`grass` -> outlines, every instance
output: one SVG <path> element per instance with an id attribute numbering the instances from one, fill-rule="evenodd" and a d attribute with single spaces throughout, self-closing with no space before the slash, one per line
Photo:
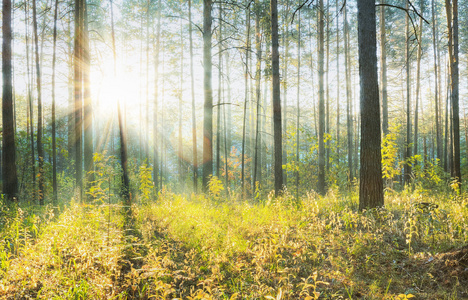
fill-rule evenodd
<path id="1" fill-rule="evenodd" d="M 218 194 L 210 196 L 197 195 L 185 196 L 163 191 L 156 200 L 133 206 L 133 228 L 124 229 L 123 219 L 117 206 L 70 204 L 55 217 L 52 209 L 29 206 L 4 207 L 0 214 L 2 242 L 0 246 L 0 298 L 13 299 L 39 298 L 44 299 L 335 299 L 412 299 L 468 299 L 468 257 L 460 248 L 468 242 L 468 202 L 464 196 L 432 195 L 426 191 L 402 192 L 387 191 L 385 208 L 357 213 L 357 197 L 348 197 L 333 191 L 323 198 L 312 193 L 298 201 L 288 194 L 276 200 L 270 197 L 258 203 L 222 199 Z"/>

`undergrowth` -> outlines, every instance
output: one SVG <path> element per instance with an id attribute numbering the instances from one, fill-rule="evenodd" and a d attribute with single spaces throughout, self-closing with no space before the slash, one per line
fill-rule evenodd
<path id="1" fill-rule="evenodd" d="M 460 264 L 446 269 L 449 254 L 468 242 L 468 202 L 465 195 L 431 194 L 421 189 L 399 193 L 387 191 L 385 208 L 357 212 L 357 199 L 332 191 L 325 198 L 312 193 L 298 200 L 287 192 L 281 199 L 271 197 L 253 202 L 225 198 L 219 193 L 184 196 L 164 190 L 155 198 L 147 192 L 139 205 L 133 206 L 134 226 L 131 236 L 123 228 L 124 221 L 119 206 L 71 204 L 57 216 L 47 207 L 40 210 L 33 206 L 3 206 L 0 216 L 0 298 L 11 299 L 34 298 L 51 299 L 351 299 L 468 299 L 468 266 L 463 257 L 450 254 L 451 262 Z"/>

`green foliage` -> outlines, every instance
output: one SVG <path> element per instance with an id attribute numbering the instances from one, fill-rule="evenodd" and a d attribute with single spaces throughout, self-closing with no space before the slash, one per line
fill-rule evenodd
<path id="1" fill-rule="evenodd" d="M 85 193 L 96 203 L 100 203 L 100 204 L 108 202 L 110 198 L 114 195 L 111 192 L 111 184 L 113 177 L 120 175 L 116 170 L 117 161 L 117 157 L 107 155 L 107 151 L 100 153 L 94 153 L 93 158 L 95 169 L 89 173 L 93 175 L 94 180 L 90 182 L 88 191 Z"/>
<path id="2" fill-rule="evenodd" d="M 392 182 L 394 177 L 401 174 L 401 169 L 397 161 L 398 155 L 398 146 L 396 142 L 396 134 L 392 131 L 383 138 L 381 151 L 382 153 L 382 170 L 383 178 L 390 182 L 390 186 L 392 186 Z"/>
<path id="3" fill-rule="evenodd" d="M 141 199 L 143 203 L 147 203 L 150 201 L 152 193 L 153 193 L 154 185 L 153 185 L 151 173 L 152 173 L 152 168 L 147 166 L 147 164 L 143 164 L 140 168 L 139 177 L 140 181 L 140 188 L 139 186 L 140 194 L 140 199 Z"/>
<path id="4" fill-rule="evenodd" d="M 221 195 L 221 193 L 224 189 L 224 187 L 222 181 L 216 176 L 210 176 L 209 182 L 208 183 L 208 187 L 209 193 L 215 200 L 219 200 Z"/>

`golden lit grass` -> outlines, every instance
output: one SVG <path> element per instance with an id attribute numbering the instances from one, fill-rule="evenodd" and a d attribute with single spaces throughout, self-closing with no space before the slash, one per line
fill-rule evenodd
<path id="1" fill-rule="evenodd" d="M 414 295 L 419 299 L 462 299 L 468 296 L 468 271 L 463 251 L 454 251 L 468 242 L 468 211 L 466 198 L 447 195 L 430 196 L 426 191 L 387 193 L 386 208 L 360 213 L 356 211 L 356 196 L 351 200 L 334 192 L 323 198 L 313 194 L 298 201 L 288 194 L 278 199 L 265 199 L 261 204 L 223 199 L 220 194 L 209 196 L 193 195 L 189 198 L 164 191 L 157 201 L 134 207 L 135 220 L 134 237 L 124 236 L 121 217 L 114 215 L 109 225 L 106 207 L 69 206 L 54 222 L 45 218 L 36 235 L 19 244 L 14 254 L 4 242 L 1 247 L 0 297 L 14 299 L 28 296 L 47 299 L 318 299 L 405 299 L 406 295 Z M 11 241 L 15 227 L 13 223 L 3 228 L 1 234 Z M 25 215 L 17 228 L 26 231 L 32 231 Z M 419 204 L 434 203 L 439 207 Z M 437 254 L 452 250 L 448 255 Z M 453 267 L 444 267 L 446 263 Z"/>

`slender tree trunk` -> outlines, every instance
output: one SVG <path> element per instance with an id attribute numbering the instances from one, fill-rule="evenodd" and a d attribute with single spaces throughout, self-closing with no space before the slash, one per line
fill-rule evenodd
<path id="1" fill-rule="evenodd" d="M 451 88 L 451 119 L 452 149 L 451 147 L 452 154 L 451 177 L 456 179 L 461 184 L 460 153 L 459 111 L 459 70 L 458 61 L 459 57 L 458 40 L 458 0 L 446 0 L 446 8 L 449 42 L 449 48 Z"/>
<path id="2" fill-rule="evenodd" d="M 38 0 L 33 0 L 33 23 L 34 37 L 35 49 L 36 71 L 37 96 L 38 102 L 38 126 L 37 133 L 37 142 L 39 165 L 39 172 L 38 189 L 39 204 L 42 205 L 44 204 L 44 175 L 45 177 L 44 168 L 44 150 L 42 142 L 42 133 L 43 129 L 42 124 L 42 101 L 41 78 L 40 63 L 38 40 L 37 18 L 37 14 L 36 1 Z"/>
<path id="3" fill-rule="evenodd" d="M 221 144 L 221 119 L 222 83 L 222 39 L 223 41 L 222 34 L 222 2 L 219 5 L 219 23 L 218 46 L 218 93 L 217 116 L 217 125 L 216 130 L 217 128 L 216 139 L 216 169 L 215 173 L 218 178 L 220 177 L 221 157 L 220 158 Z"/>
<path id="4" fill-rule="evenodd" d="M 381 80 L 382 88 L 381 86 L 382 94 L 382 130 L 385 137 L 388 133 L 388 102 L 387 97 L 388 99 L 387 84 L 387 71 L 386 48 L 386 42 L 387 44 L 386 35 L 385 6 L 380 6 L 380 36 L 381 48 L 380 46 L 381 53 L 380 57 L 381 67 L 380 72 L 381 70 Z M 381 4 L 385 4 L 385 0 L 383 0 Z"/>
<path id="5" fill-rule="evenodd" d="M 156 39 L 155 52 L 155 61 L 154 65 L 155 71 L 155 77 L 153 115 L 153 176 L 154 186 L 156 190 L 159 190 L 160 170 L 159 165 L 158 142 L 158 111 L 159 89 L 159 65 L 160 47 L 161 25 L 161 0 L 158 0 L 157 13 Z M 191 14 L 190 6 L 191 0 L 189 0 L 189 16 L 191 17 L 190 12 Z M 192 33 L 190 29 L 190 42 Z M 191 20 L 189 20 L 190 24 L 189 26 L 191 27 Z M 192 58 L 192 52 L 191 55 Z"/>
<path id="6" fill-rule="evenodd" d="M 74 83 L 75 113 L 74 117 L 75 121 L 75 132 L 74 130 L 75 138 L 75 166 L 76 186 L 78 194 L 78 200 L 82 202 L 82 108 L 83 104 L 82 95 L 82 63 L 83 59 L 82 54 L 83 35 L 82 31 L 83 27 L 83 0 L 77 0 L 75 3 L 75 32 L 74 67 Z"/>
<path id="7" fill-rule="evenodd" d="M 192 110 L 192 140 L 193 150 L 192 148 L 193 154 L 193 187 L 195 192 L 197 192 L 198 187 L 198 161 L 197 144 L 196 123 L 195 100 L 194 72 L 193 61 L 193 46 L 192 12 L 191 6 L 192 4 L 192 0 L 188 0 L 189 6 L 189 34 L 190 56 L 190 66 L 191 88 Z M 160 10 L 158 13 L 158 28 L 160 28 Z"/>
<path id="8" fill-rule="evenodd" d="M 319 26 L 318 30 L 319 36 L 318 46 L 319 84 L 319 130 L 318 134 L 319 146 L 318 161 L 319 159 L 318 182 L 318 194 L 324 195 L 326 191 L 325 184 L 325 147 L 324 143 L 325 123 L 325 111 L 324 88 L 324 5 L 323 0 L 319 0 Z"/>
<path id="9" fill-rule="evenodd" d="M 383 206 L 384 202 L 381 163 L 381 142 L 380 119 L 379 94 L 378 82 L 376 38 L 376 24 L 375 1 L 362 0 L 358 0 L 358 34 L 359 56 L 359 66 L 361 97 L 360 101 L 361 117 L 361 150 L 360 161 L 361 165 L 360 182 L 359 208 L 360 210 Z"/>
<path id="10" fill-rule="evenodd" d="M 204 76 L 204 95 L 205 99 L 204 104 L 204 126 L 203 133 L 204 131 L 203 148 L 203 186 L 205 191 L 207 190 L 210 177 L 213 172 L 213 155 L 212 151 L 213 121 L 213 107 L 212 84 L 212 67 L 211 46 L 212 30 L 211 32 L 212 19 L 211 15 L 212 7 L 212 0 L 204 0 L 203 15 L 203 36 L 204 44 L 203 48 Z"/>
<path id="11" fill-rule="evenodd" d="M 93 117 L 91 96 L 90 77 L 90 54 L 88 22 L 88 10 L 86 1 L 83 1 L 84 24 L 83 25 L 83 72 L 83 104 L 84 132 L 84 158 L 85 174 L 88 187 L 90 182 L 94 181 L 94 177 L 92 171 L 94 170 L 93 155 L 94 151 L 93 146 Z"/>
<path id="12" fill-rule="evenodd" d="M 29 132 L 29 140 L 31 151 L 32 183 L 32 197 L 34 202 L 36 199 L 36 165 L 34 139 L 34 125 L 33 121 L 34 117 L 33 112 L 33 103 L 31 85 L 31 77 L 32 75 L 30 69 L 29 39 L 29 33 L 28 29 L 29 27 L 28 23 L 29 19 L 29 14 L 27 13 L 29 10 L 29 6 L 30 5 L 26 4 L 25 13 L 25 27 L 26 31 L 25 35 L 26 41 L 26 54 L 27 74 L 28 78 L 27 82 L 28 96 L 28 114 L 29 116 L 28 121 L 30 131 Z M 6 97 L 2 99 L 7 99 Z M 5 51 L 2 53 L 6 53 Z"/>
<path id="13" fill-rule="evenodd" d="M 336 127 L 336 141 L 337 163 L 341 162 L 340 161 L 340 128 L 340 58 L 339 60 L 340 54 L 340 36 L 339 31 L 340 33 L 339 22 L 339 3 L 340 2 L 336 1 L 336 16 L 335 14 L 336 22 L 336 68 L 337 74 L 336 72 L 337 95 L 336 104 L 337 108 Z"/>
<path id="14" fill-rule="evenodd" d="M 53 162 L 52 166 L 53 170 L 53 201 L 54 205 L 57 205 L 57 162 L 56 139 L 56 110 L 55 87 L 55 81 L 56 51 L 57 29 L 57 18 L 59 2 L 60 1 L 56 0 L 55 3 L 54 16 L 53 39 L 53 47 L 52 70 L 52 142 Z"/>
<path id="15" fill-rule="evenodd" d="M 278 196 L 282 190 L 283 181 L 282 158 L 282 146 L 281 113 L 280 84 L 279 61 L 279 54 L 278 47 L 279 49 L 278 28 L 278 17 L 277 0 L 270 0 L 271 30 L 272 52 L 272 91 L 274 134 L 274 155 L 275 159 L 274 163 L 275 185 L 275 194 Z"/>
<path id="16" fill-rule="evenodd" d="M 259 152 L 259 148 L 261 145 L 261 137 L 260 133 L 261 119 L 261 64 L 262 55 L 261 40 L 260 16 L 260 8 L 257 1 L 256 5 L 255 14 L 255 33 L 256 55 L 256 69 L 255 80 L 256 104 L 256 118 L 255 141 L 254 168 L 253 176 L 253 180 L 252 191 L 255 196 L 255 192 L 258 178 L 260 177 L 259 173 L 261 173 L 261 165 L 258 163 L 261 158 L 261 152 Z"/>
<path id="17" fill-rule="evenodd" d="M 288 77 L 289 55 L 289 24 L 288 15 L 290 8 L 290 0 L 286 0 L 286 6 L 284 12 L 284 16 L 285 30 L 282 36 L 282 41 L 284 50 L 283 71 L 282 78 L 283 94 L 282 117 L 282 138 L 284 146 L 282 148 L 282 156 L 283 164 L 286 165 L 288 161 L 287 145 L 288 141 L 288 136 L 287 132 L 288 128 L 288 99 L 287 95 L 288 89 Z M 287 182 L 288 172 L 284 170 L 283 175 L 283 185 L 287 186 Z"/>
<path id="18" fill-rule="evenodd" d="M 442 142 L 441 138 L 440 117 L 440 112 L 439 107 L 440 107 L 439 76 L 438 50 L 438 45 L 437 16 L 435 10 L 435 0 L 431 0 L 432 20 L 432 40 L 434 59 L 434 74 L 435 78 L 434 82 L 435 86 L 434 96 L 435 110 L 435 120 L 436 134 L 437 156 L 438 159 L 442 159 L 443 154 L 442 153 Z"/>
<path id="19" fill-rule="evenodd" d="M 180 37 L 181 46 L 180 67 L 180 83 L 179 106 L 179 111 L 178 145 L 178 166 L 179 180 L 182 191 L 185 187 L 184 186 L 183 162 L 183 155 L 182 132 L 182 116 L 183 100 L 184 74 L 183 64 L 184 54 L 183 32 L 182 19 L 181 17 L 180 24 L 181 28 Z"/>
<path id="20" fill-rule="evenodd" d="M 248 85 L 249 67 L 248 67 L 250 48 L 250 6 L 246 11 L 246 32 L 247 32 L 245 56 L 246 56 L 245 66 L 245 70 L 244 99 L 243 125 L 242 141 L 241 160 L 241 188 L 243 197 L 245 197 L 245 151 L 246 145 L 247 109 L 249 96 L 248 89 Z"/>
<path id="21" fill-rule="evenodd" d="M 300 146 L 300 129 L 299 131 L 300 125 L 300 92 L 301 78 L 300 74 L 301 68 L 301 14 L 299 10 L 298 14 L 297 35 L 298 33 L 297 56 L 298 56 L 297 61 L 297 87 L 296 120 L 296 167 L 295 171 L 296 183 L 296 199 L 299 200 L 299 170 L 300 158 L 299 154 Z M 339 118 L 336 122 L 339 123 Z"/>
<path id="22" fill-rule="evenodd" d="M 325 132 L 328 136 L 330 133 L 330 110 L 329 105 L 330 107 L 329 86 L 329 66 L 330 68 L 329 59 L 329 49 L 330 31 L 329 24 L 330 24 L 329 20 L 330 14 L 329 7 L 329 0 L 327 0 L 326 19 L 326 71 L 325 75 L 326 75 L 325 81 L 326 103 L 325 102 L 326 108 Z M 326 173 L 330 172 L 329 171 L 330 165 L 330 140 L 328 137 L 325 150 Z"/>
<path id="23" fill-rule="evenodd" d="M 346 86 L 346 103 L 347 125 L 347 139 L 348 173 L 349 173 L 348 178 L 349 183 L 353 182 L 354 177 L 353 156 L 353 130 L 352 107 L 351 75 L 350 51 L 349 38 L 349 25 L 347 19 L 347 9 L 348 8 L 344 7 L 344 28 L 345 26 L 344 35 L 345 66 Z"/>
<path id="24" fill-rule="evenodd" d="M 404 176 L 404 181 L 405 185 L 410 183 L 411 179 L 411 166 L 409 160 L 412 155 L 411 146 L 412 141 L 411 140 L 412 129 L 411 116 L 411 82 L 410 59 L 410 31 L 409 24 L 410 22 L 408 14 L 406 14 L 405 19 L 406 46 L 405 54 L 406 84 L 406 130 L 405 155 Z M 409 9 L 409 5 L 406 1 L 406 9 Z"/>
<path id="25" fill-rule="evenodd" d="M 18 184 L 16 164 L 16 154 L 13 105 L 13 86 L 12 79 L 13 75 L 12 64 L 12 28 L 11 24 L 12 18 L 12 7 L 11 0 L 3 0 L 2 7 L 2 34 L 3 38 L 2 49 L 2 78 L 3 82 L 2 91 L 2 120 L 3 132 L 2 163 L 3 191 L 7 200 L 12 201 L 16 199 L 18 192 Z"/>
<path id="26" fill-rule="evenodd" d="M 422 47 L 422 35 L 423 31 L 422 29 L 423 21 L 420 17 L 419 22 L 418 42 L 417 59 L 416 84 L 416 97 L 414 122 L 414 155 L 418 155 L 418 133 L 419 111 L 420 93 L 421 95 L 420 86 L 420 71 L 421 67 Z M 424 5 L 423 1 L 420 1 L 420 14 L 423 15 L 424 11 Z"/>

